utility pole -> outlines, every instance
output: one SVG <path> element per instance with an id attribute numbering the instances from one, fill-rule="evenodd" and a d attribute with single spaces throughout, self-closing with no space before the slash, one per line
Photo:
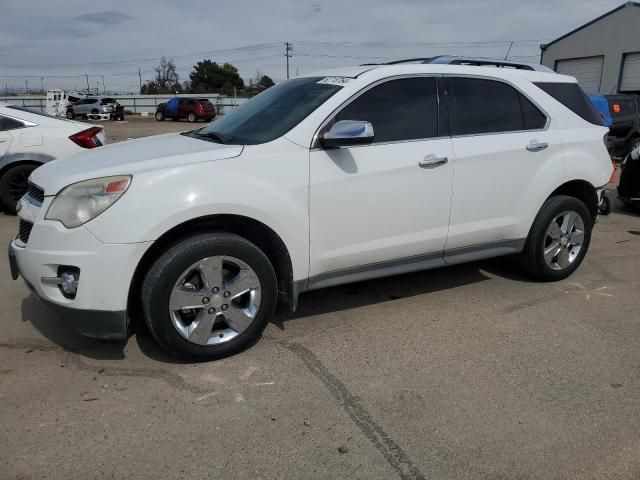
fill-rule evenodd
<path id="1" fill-rule="evenodd" d="M 102 78 L 103 94 L 106 94 L 106 90 L 104 76 L 103 74 L 101 77 Z"/>
<path id="2" fill-rule="evenodd" d="M 85 73 L 87 88 L 87 95 L 91 94 L 90 93 L 89 79 L 88 74 Z"/>
<path id="3" fill-rule="evenodd" d="M 7 96 L 9 95 L 8 86 L 7 82 L 6 84 L 5 82 L 5 91 Z"/>
<path id="4" fill-rule="evenodd" d="M 293 52 L 293 46 L 289 41 L 285 42 L 285 52 L 284 56 L 286 57 L 286 78 L 289 79 L 290 77 L 290 68 L 289 64 L 290 58 L 294 55 L 290 52 Z"/>
<path id="5" fill-rule="evenodd" d="M 25 80 L 26 92 L 27 95 L 29 93 L 28 80 Z"/>
<path id="6" fill-rule="evenodd" d="M 507 52 L 505 56 L 504 60 L 507 60 L 511 50 L 514 44 L 514 41 L 511 41 Z"/>
<path id="7" fill-rule="evenodd" d="M 98 81 L 96 81 L 96 95 L 100 94 L 99 93 L 99 86 L 100 82 Z"/>
<path id="8" fill-rule="evenodd" d="M 141 72 L 140 67 L 138 72 L 139 78 L 139 85 L 141 91 L 142 88 L 142 83 Z"/>
<path id="9" fill-rule="evenodd" d="M 43 94 L 45 90 L 44 89 L 44 85 L 43 80 L 44 82 L 44 77 L 41 77 L 41 87 Z"/>

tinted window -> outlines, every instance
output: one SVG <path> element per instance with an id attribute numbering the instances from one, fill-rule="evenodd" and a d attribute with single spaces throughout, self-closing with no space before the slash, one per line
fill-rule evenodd
<path id="1" fill-rule="evenodd" d="M 354 120 L 369 121 L 374 127 L 375 143 L 438 137 L 437 129 L 438 105 L 435 78 L 422 77 L 402 79 L 390 81 L 377 86 L 359 96 L 336 115 L 335 120 Z"/>
<path id="2" fill-rule="evenodd" d="M 0 115 L 0 130 L 12 130 L 26 127 L 25 124 L 18 120 L 7 117 Z"/>
<path id="3" fill-rule="evenodd" d="M 537 86 L 585 120 L 596 125 L 603 125 L 602 119 L 595 108 L 581 88 L 575 83 L 536 83 Z"/>
<path id="4" fill-rule="evenodd" d="M 531 130 L 542 129 L 546 126 L 547 118 L 531 101 L 521 94 L 519 94 L 522 111 L 523 121 L 523 126 L 524 130 Z"/>
<path id="5" fill-rule="evenodd" d="M 197 103 L 193 100 L 189 100 L 188 103 L 188 105 L 192 105 L 191 106 L 196 104 Z"/>
<path id="6" fill-rule="evenodd" d="M 280 83 L 268 89 L 249 100 L 244 102 L 237 108 L 197 132 L 203 136 L 210 132 L 224 135 L 229 143 L 240 144 L 258 144 L 268 142 L 280 137 L 297 125 L 335 93 L 343 87 L 323 81 L 323 77 L 302 77 Z"/>
<path id="7" fill-rule="evenodd" d="M 104 105 L 112 104 L 116 103 L 115 99 L 111 98 L 104 98 L 101 100 L 101 104 Z"/>
<path id="8" fill-rule="evenodd" d="M 452 135 L 462 135 L 517 131 L 528 129 L 542 128 L 546 122 L 542 113 L 515 89 L 506 83 L 498 81 L 470 78 L 451 77 L 450 82 L 453 93 Z"/>

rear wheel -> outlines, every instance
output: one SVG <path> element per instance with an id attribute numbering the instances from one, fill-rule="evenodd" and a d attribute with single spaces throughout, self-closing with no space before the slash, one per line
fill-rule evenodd
<path id="1" fill-rule="evenodd" d="M 172 247 L 156 261 L 147 274 L 142 284 L 142 304 L 149 329 L 160 345 L 172 354 L 188 359 L 205 360 L 216 359 L 237 353 L 259 339 L 274 310 L 277 296 L 277 281 L 272 265 L 262 251 L 249 241 L 236 235 L 224 233 L 210 233 L 187 239 Z"/>
<path id="2" fill-rule="evenodd" d="M 545 202 L 534 222 L 521 257 L 523 269 L 529 274 L 542 281 L 557 281 L 568 277 L 578 268 L 585 256 L 590 243 L 592 224 L 591 214 L 585 204 L 576 198 L 565 196 L 555 196 Z"/>
<path id="3" fill-rule="evenodd" d="M 75 116 L 73 110 L 69 109 L 66 113 L 66 118 L 72 120 L 76 117 Z"/>
<path id="4" fill-rule="evenodd" d="M 6 171 L 0 180 L 0 202 L 7 213 L 15 214 L 18 201 L 27 193 L 27 185 L 29 176 L 37 166 L 28 164 L 14 166 Z"/>
<path id="5" fill-rule="evenodd" d="M 155 119 L 158 121 L 162 121 L 166 118 L 165 117 L 163 113 L 164 112 L 158 111 L 155 114 Z"/>
<path id="6" fill-rule="evenodd" d="M 193 123 L 194 123 L 197 121 L 197 117 L 195 113 L 194 112 L 190 112 L 187 116 L 187 118 L 188 122 Z"/>

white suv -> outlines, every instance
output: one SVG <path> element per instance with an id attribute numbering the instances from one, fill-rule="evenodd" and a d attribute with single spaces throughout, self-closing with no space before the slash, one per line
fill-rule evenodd
<path id="1" fill-rule="evenodd" d="M 299 293 L 323 287 L 515 253 L 526 271 L 543 282 L 564 279 L 579 266 L 588 249 L 601 187 L 607 183 L 613 169 L 603 139 L 607 131 L 574 79 L 552 73 L 488 67 L 410 64 L 358 67 L 297 78 L 272 87 L 216 122 L 191 132 L 130 141 L 84 153 L 81 158 L 51 162 L 32 173 L 29 194 L 20 201 L 20 232 L 9 248 L 13 277 L 22 276 L 36 295 L 55 306 L 85 334 L 99 338 L 126 338 L 131 319 L 144 318 L 157 341 L 170 352 L 187 358 L 212 359 L 238 352 L 259 337 L 279 301 L 295 309 Z"/>

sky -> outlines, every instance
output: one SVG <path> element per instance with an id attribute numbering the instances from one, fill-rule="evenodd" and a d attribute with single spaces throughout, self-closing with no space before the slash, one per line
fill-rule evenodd
<path id="1" fill-rule="evenodd" d="M 625 0 L 527 0 L 271 0 L 267 1 L 187 0 L 112 0 L 100 2 L 73 0 L 0 0 L 0 90 L 25 90 L 27 80 L 30 90 L 56 87 L 86 89 L 88 77 L 90 88 L 114 92 L 137 92 L 139 88 L 138 69 L 144 81 L 153 77 L 153 69 L 163 55 L 174 59 L 181 80 L 187 80 L 194 63 L 205 58 L 234 64 L 247 83 L 258 71 L 280 81 L 286 78 L 284 41 L 292 42 L 294 50 L 290 63 L 290 76 L 339 66 L 389 61 L 395 59 L 450 54 L 504 57 L 513 41 L 509 59 L 539 62 L 540 46 L 622 4 Z"/>

